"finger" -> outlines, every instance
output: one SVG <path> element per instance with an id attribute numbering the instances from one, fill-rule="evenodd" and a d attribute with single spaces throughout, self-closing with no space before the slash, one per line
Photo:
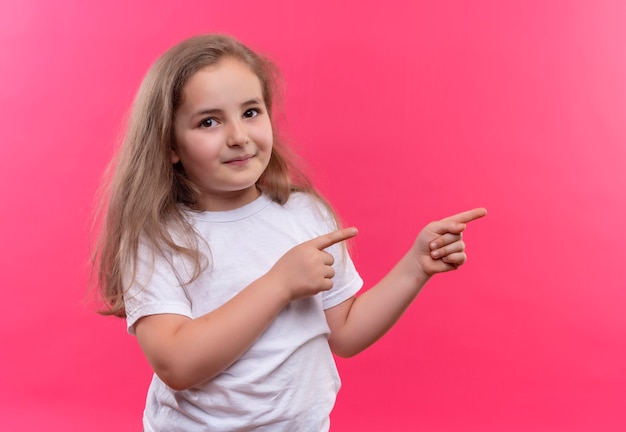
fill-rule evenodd
<path id="1" fill-rule="evenodd" d="M 321 284 L 320 285 L 319 289 L 322 291 L 328 291 L 333 288 L 333 282 L 332 278 L 325 278 Z"/>
<path id="2" fill-rule="evenodd" d="M 449 233 L 445 233 L 430 243 L 430 249 L 435 250 L 445 246 L 453 243 L 462 239 L 462 233 L 456 234 Z"/>
<path id="3" fill-rule="evenodd" d="M 464 231 L 466 227 L 466 224 L 444 219 L 439 221 L 433 222 L 426 227 L 431 231 L 442 236 L 449 233 L 453 235 L 458 235 Z"/>
<path id="4" fill-rule="evenodd" d="M 483 208 L 477 208 L 467 211 L 442 219 L 444 221 L 450 221 L 464 224 L 483 217 L 487 214 L 487 210 Z"/>
<path id="5" fill-rule="evenodd" d="M 342 229 L 322 235 L 311 240 L 308 242 L 318 249 L 322 250 L 331 246 L 337 243 L 344 241 L 353 237 L 357 235 L 358 231 L 355 227 L 351 227 Z"/>
<path id="6" fill-rule="evenodd" d="M 447 256 L 461 252 L 464 252 L 465 248 L 465 245 L 463 241 L 458 241 L 451 244 L 441 248 L 431 251 L 431 256 L 433 259 L 446 258 Z"/>
<path id="7" fill-rule="evenodd" d="M 328 279 L 332 279 L 335 275 L 335 271 L 333 267 L 331 266 L 327 266 L 326 270 L 325 268 L 325 273 L 324 277 Z"/>
<path id="8" fill-rule="evenodd" d="M 319 252 L 323 254 L 323 259 L 322 261 L 324 265 L 328 266 L 332 266 L 334 263 L 334 256 L 331 254 L 327 252 L 323 251 Z"/>
<path id="9" fill-rule="evenodd" d="M 467 255 L 463 252 L 458 252 L 446 256 L 441 259 L 441 261 L 454 266 L 458 268 L 460 266 L 464 264 L 467 260 Z"/>

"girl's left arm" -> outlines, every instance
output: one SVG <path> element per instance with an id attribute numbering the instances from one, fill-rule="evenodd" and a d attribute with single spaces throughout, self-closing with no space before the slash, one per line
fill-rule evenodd
<path id="1" fill-rule="evenodd" d="M 353 297 L 338 305 L 326 310 L 326 318 L 331 331 L 329 343 L 333 352 L 342 357 L 349 357 L 357 354 L 375 342 L 393 326 L 408 307 L 432 275 L 456 269 L 466 261 L 465 246 L 462 239 L 462 235 L 467 223 L 486 215 L 486 209 L 477 208 L 428 224 L 419 234 L 413 246 L 409 251 L 380 282 L 358 297 Z"/>

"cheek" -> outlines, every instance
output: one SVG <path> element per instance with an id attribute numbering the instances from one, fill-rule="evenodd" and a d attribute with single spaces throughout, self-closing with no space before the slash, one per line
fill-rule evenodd
<path id="1" fill-rule="evenodd" d="M 199 134 L 197 135 L 191 134 L 185 137 L 185 141 L 178 146 L 179 150 L 178 152 L 182 159 L 190 160 L 195 162 L 210 161 L 219 157 L 221 147 L 219 139 L 213 136 L 211 137 Z"/>
<path id="2" fill-rule="evenodd" d="M 273 130 L 271 125 L 272 124 L 268 122 L 268 123 L 264 129 L 262 134 L 263 136 L 263 142 L 267 147 L 268 150 L 272 150 L 271 149 L 273 145 L 274 137 Z"/>
<path id="3" fill-rule="evenodd" d="M 270 152 L 273 147 L 274 136 L 273 135 L 270 130 L 270 132 L 266 138 L 267 148 Z"/>

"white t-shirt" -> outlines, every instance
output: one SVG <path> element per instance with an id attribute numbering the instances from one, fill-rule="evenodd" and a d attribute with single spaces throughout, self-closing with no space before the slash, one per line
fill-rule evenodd
<path id="1" fill-rule="evenodd" d="M 350 258 L 338 244 L 327 250 L 335 256 L 333 288 L 312 297 L 290 302 L 258 339 L 235 363 L 210 381 L 184 391 L 173 391 L 155 375 L 149 388 L 143 422 L 145 431 L 291 431 L 316 432 L 329 430 L 329 416 L 341 383 L 328 342 L 329 329 L 323 311 L 351 298 L 363 284 Z M 218 308 L 255 280 L 267 272 L 283 254 L 296 245 L 336 229 L 334 222 L 322 205 L 308 194 L 294 193 L 285 205 L 277 204 L 264 195 L 244 207 L 224 212 L 188 212 L 190 222 L 209 244 L 209 268 L 196 280 L 183 288 L 176 273 L 185 281 L 191 267 L 180 256 L 169 256 L 177 271 L 175 273 L 166 259 L 140 246 L 136 282 L 125 295 L 128 331 L 134 333 L 134 323 L 143 316 L 162 313 L 173 313 L 195 318 Z"/>

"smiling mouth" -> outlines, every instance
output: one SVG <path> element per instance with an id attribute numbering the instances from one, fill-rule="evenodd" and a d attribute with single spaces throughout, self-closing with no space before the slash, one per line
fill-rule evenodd
<path id="1" fill-rule="evenodd" d="M 223 163 L 233 165 L 244 165 L 256 156 L 254 155 L 245 155 L 238 157 L 227 160 Z"/>

